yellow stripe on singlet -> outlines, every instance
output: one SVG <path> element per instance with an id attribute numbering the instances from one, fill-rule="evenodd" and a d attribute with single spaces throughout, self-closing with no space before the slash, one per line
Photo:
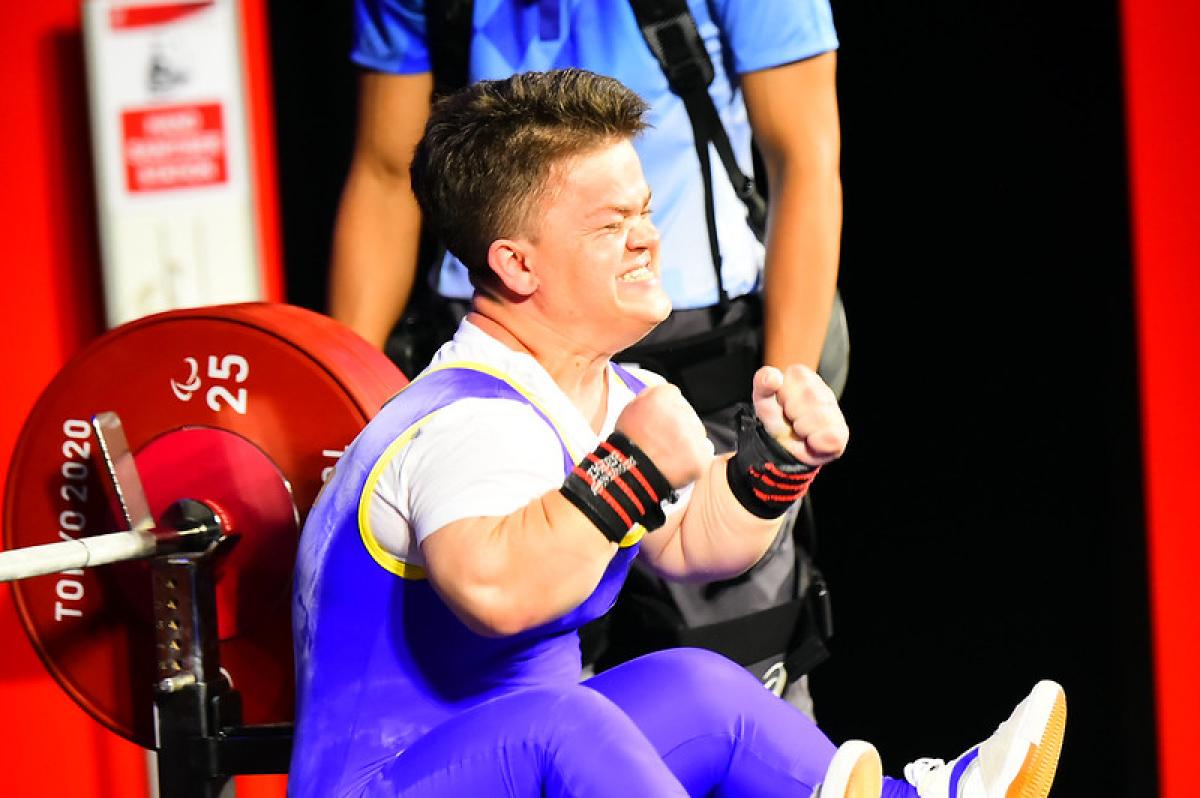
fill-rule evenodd
<path id="1" fill-rule="evenodd" d="M 371 528 L 369 513 L 369 505 L 377 483 L 390 462 L 409 444 L 420 428 L 443 408 L 439 408 L 416 421 L 402 432 L 385 450 L 373 466 L 364 485 L 359 503 L 358 516 L 360 535 L 367 550 L 375 561 L 386 570 L 403 578 L 417 580 L 427 578 L 423 567 L 405 561 L 383 548 Z M 411 385 L 432 374 L 451 369 L 470 370 L 487 374 L 501 380 L 514 389 L 541 413 L 549 422 L 574 463 L 582 458 L 571 446 L 563 434 L 560 426 L 538 400 L 523 386 L 504 373 L 486 364 L 470 361 L 453 361 L 428 369 L 408 384 Z M 641 540 L 647 530 L 640 524 L 636 524 L 618 544 L 621 549 L 632 546 Z"/>
<path id="2" fill-rule="evenodd" d="M 560 440 L 566 448 L 572 461 L 576 463 L 582 458 L 582 454 L 574 450 L 554 418 L 529 390 L 502 372 L 486 364 L 472 361 L 453 361 L 432 368 L 417 377 L 416 382 L 431 374 L 450 369 L 462 369 L 475 371 L 487 374 L 503 381 L 515 390 L 540 412 L 549 422 Z"/>
<path id="3" fill-rule="evenodd" d="M 420 429 L 443 408 L 438 409 L 419 419 L 407 428 L 390 444 L 376 461 L 369 473 L 360 495 L 358 510 L 358 524 L 361 538 L 368 552 L 375 561 L 386 570 L 405 579 L 419 580 L 426 578 L 425 570 L 421 566 L 407 562 L 383 548 L 371 528 L 369 509 L 376 485 L 389 464 L 412 439 Z"/>
<path id="4" fill-rule="evenodd" d="M 646 533 L 646 528 L 639 523 L 634 525 L 626 534 L 619 543 L 619 548 L 626 548 L 639 542 Z"/>
<path id="5" fill-rule="evenodd" d="M 417 380 L 436 372 L 453 368 L 473 370 L 491 375 L 503 381 L 519 393 L 543 414 L 554 429 L 557 436 L 567 450 L 572 462 L 577 463 L 582 459 L 582 455 L 571 446 L 558 423 L 540 402 L 523 386 L 504 373 L 486 364 L 473 361 L 453 361 L 432 368 L 418 376 Z M 626 548 L 639 542 L 647 531 L 641 524 L 636 524 L 618 544 L 620 548 Z M 610 363 L 608 370 L 613 369 Z"/>

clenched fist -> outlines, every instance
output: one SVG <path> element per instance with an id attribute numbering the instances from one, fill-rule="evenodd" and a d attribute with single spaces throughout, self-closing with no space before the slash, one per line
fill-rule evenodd
<path id="1" fill-rule="evenodd" d="M 616 422 L 615 429 L 628 437 L 649 457 L 673 488 L 680 488 L 695 481 L 713 456 L 713 446 L 707 438 L 703 423 L 675 386 L 668 384 L 660 384 L 646 388 L 623 410 Z"/>
<path id="2" fill-rule="evenodd" d="M 771 366 L 763 366 L 755 374 L 752 394 L 755 413 L 768 433 L 785 447 L 793 456 L 810 465 L 819 466 L 838 458 L 844 451 L 848 441 L 849 430 L 832 391 L 814 371 L 802 365 L 792 365 L 784 371 Z"/>

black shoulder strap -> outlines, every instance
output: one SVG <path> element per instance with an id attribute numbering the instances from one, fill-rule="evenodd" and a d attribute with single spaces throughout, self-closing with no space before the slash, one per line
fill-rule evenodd
<path id="1" fill-rule="evenodd" d="M 426 41 L 429 48 L 433 75 L 435 96 L 443 96 L 467 85 L 470 47 L 473 17 L 473 0 L 425 0 L 425 16 L 427 31 Z"/>
<path id="2" fill-rule="evenodd" d="M 710 143 L 715 147 L 736 193 L 746 206 L 748 223 L 761 241 L 765 236 L 766 204 L 752 178 L 743 173 L 736 160 L 726 131 L 708 89 L 714 77 L 714 69 L 686 0 L 629 0 L 646 42 L 662 68 L 672 91 L 682 99 L 692 124 L 697 152 L 703 170 L 710 241 L 715 265 L 719 264 L 719 251 L 716 244 L 715 215 L 712 206 L 712 180 L 708 147 Z"/>

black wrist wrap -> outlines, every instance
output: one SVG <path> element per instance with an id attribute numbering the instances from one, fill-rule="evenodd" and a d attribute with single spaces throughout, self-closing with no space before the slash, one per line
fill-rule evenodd
<path id="1" fill-rule="evenodd" d="M 739 410 L 737 418 L 738 444 L 736 454 L 727 462 L 727 477 L 731 490 L 742 506 L 757 517 L 768 519 L 781 517 L 790 506 L 806 494 L 810 484 L 819 469 L 804 463 L 794 457 L 777 441 L 768 434 L 762 424 L 751 411 L 744 407 Z"/>
<path id="2" fill-rule="evenodd" d="M 640 524 L 649 532 L 661 527 L 666 519 L 660 503 L 664 500 L 674 501 L 677 497 L 666 479 L 645 454 L 625 435 L 615 431 L 591 453 L 582 459 L 564 481 L 561 492 L 593 522 L 608 539 L 619 544 L 636 524 Z"/>

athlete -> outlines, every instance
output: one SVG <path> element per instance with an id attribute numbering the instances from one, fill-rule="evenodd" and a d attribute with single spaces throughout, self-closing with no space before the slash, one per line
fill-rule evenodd
<path id="1" fill-rule="evenodd" d="M 1066 717 L 1062 688 L 1041 681 L 991 737 L 950 763 L 924 759 L 906 769 L 905 780 L 883 779 L 878 752 L 863 740 L 836 746 L 804 715 L 766 690 L 748 671 L 718 655 L 698 649 L 672 649 L 637 658 L 582 682 L 577 628 L 609 609 L 635 556 L 668 579 L 730 578 L 753 565 L 769 546 L 785 511 L 803 496 L 818 469 L 842 455 L 849 433 L 831 390 L 807 367 L 762 368 L 754 376 L 751 407 L 740 417 L 737 452 L 715 457 L 700 420 L 675 388 L 650 373 L 617 368 L 609 358 L 646 335 L 671 309 L 658 277 L 658 235 L 650 220 L 651 194 L 631 142 L 643 127 L 643 101 L 616 81 L 579 70 L 562 70 L 476 84 L 438 104 L 416 151 L 412 173 L 415 195 L 449 247 L 469 268 L 476 289 L 472 311 L 426 371 L 382 409 L 345 453 L 304 526 L 297 565 L 293 609 L 298 685 L 297 730 L 289 784 L 293 796 L 785 796 L 849 798 L 1043 798 L 1054 775 Z"/>
<path id="2" fill-rule="evenodd" d="M 750 173 L 752 133 L 770 189 L 770 229 L 765 248 L 747 221 L 747 208 L 716 152 L 700 157 L 692 115 L 667 83 L 666 72 L 646 43 L 638 17 L 670 15 L 672 2 L 628 0 L 353 0 L 352 60 L 360 67 L 358 133 L 335 225 L 329 286 L 330 314 L 388 352 L 410 377 L 422 369 L 468 308 L 473 289 L 462 263 L 450 255 L 428 274 L 415 244 L 422 217 L 408 181 L 409 164 L 429 110 L 431 93 L 465 82 L 561 67 L 578 67 L 616 78 L 648 102 L 648 129 L 633 142 L 655 196 L 653 220 L 663 240 L 659 279 L 672 302 L 672 315 L 618 359 L 651 368 L 676 385 L 701 416 L 719 452 L 730 452 L 736 440 L 736 406 L 748 400 L 750 376 L 760 364 L 809 364 L 835 387 L 845 383 L 849 358 L 840 310 L 831 314 L 837 280 L 842 209 L 835 71 L 838 41 L 829 0 L 690 0 L 675 7 L 686 8 L 711 62 L 712 80 L 706 91 L 740 170 Z M 789 514 L 769 551 L 750 573 L 723 582 L 668 583 L 637 564 L 609 616 L 582 631 L 585 664 L 599 670 L 682 639 L 700 639 L 738 660 L 810 717 L 814 712 L 805 674 L 826 657 L 828 604 L 821 575 L 798 543 L 816 534 L 810 504 Z M 658 27 L 657 41 L 677 41 L 678 30 Z M 393 329 L 407 301 L 410 313 Z"/>

